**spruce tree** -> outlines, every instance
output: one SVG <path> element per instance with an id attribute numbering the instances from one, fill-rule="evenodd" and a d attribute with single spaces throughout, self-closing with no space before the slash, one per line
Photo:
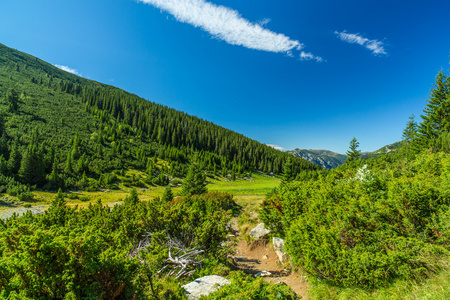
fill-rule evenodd
<path id="1" fill-rule="evenodd" d="M 289 182 L 293 180 L 295 176 L 294 177 L 293 166 L 292 161 L 290 157 L 289 157 L 282 167 L 284 167 L 283 174 L 283 179 L 285 182 Z"/>
<path id="2" fill-rule="evenodd" d="M 41 152 L 35 144 L 30 144 L 24 154 L 21 163 L 19 173 L 21 180 L 25 183 L 32 185 L 36 185 L 41 186 L 45 181 L 45 173 L 43 156 Z"/>
<path id="3" fill-rule="evenodd" d="M 163 194 L 162 199 L 163 202 L 168 202 L 172 201 L 172 200 L 174 197 L 172 190 L 170 186 L 169 186 L 167 187 L 166 187 Z"/>
<path id="4" fill-rule="evenodd" d="M 426 148 L 436 146 L 435 142 L 439 135 L 450 130 L 450 78 L 446 76 L 443 71 L 440 71 L 436 77 L 436 81 L 430 93 L 429 99 L 424 110 L 425 115 L 421 115 L 423 120 L 418 127 L 418 135 L 415 140 L 416 148 Z"/>
<path id="5" fill-rule="evenodd" d="M 357 141 L 356 137 L 353 137 L 353 138 L 350 142 L 349 150 L 346 153 L 348 157 L 347 160 L 349 162 L 353 161 L 359 158 L 361 150 L 358 150 L 359 146 L 359 142 Z"/>
<path id="6" fill-rule="evenodd" d="M 11 147 L 11 150 L 10 155 L 8 161 L 8 165 L 9 173 L 11 176 L 15 176 L 18 174 L 21 164 L 21 154 L 19 149 L 19 145 L 17 141 L 18 140 L 15 140 Z"/>
<path id="7" fill-rule="evenodd" d="M 206 183 L 206 177 L 203 171 L 198 164 L 197 159 L 197 155 L 195 155 L 193 161 L 190 166 L 188 173 L 185 178 L 183 182 L 182 189 L 182 195 L 190 196 L 193 195 L 199 195 L 203 194 L 207 192 Z"/>
<path id="8" fill-rule="evenodd" d="M 127 205 L 134 205 L 138 204 L 139 200 L 138 193 L 136 189 L 137 188 L 133 188 L 130 193 L 130 194 L 126 199 L 125 197 L 124 204 Z"/>
<path id="9" fill-rule="evenodd" d="M 409 121 L 407 123 L 406 127 L 403 131 L 403 133 L 402 137 L 405 142 L 409 143 L 414 140 L 415 137 L 416 139 L 418 126 L 417 123 L 415 121 L 415 117 L 416 116 L 412 115 L 409 117 Z"/>

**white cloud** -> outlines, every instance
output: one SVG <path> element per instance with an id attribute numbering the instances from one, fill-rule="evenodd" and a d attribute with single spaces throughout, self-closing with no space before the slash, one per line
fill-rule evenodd
<path id="1" fill-rule="evenodd" d="M 281 151 L 282 151 L 286 149 L 282 147 L 277 145 L 269 144 L 265 144 L 268 146 Z"/>
<path id="2" fill-rule="evenodd" d="M 54 65 L 54 66 L 60 69 L 65 71 L 76 75 L 81 76 L 81 75 L 78 71 L 77 69 L 69 68 L 71 67 L 55 64 Z"/>
<path id="3" fill-rule="evenodd" d="M 301 51 L 300 56 L 300 60 L 305 61 L 310 60 L 314 60 L 318 62 L 324 62 L 324 59 L 320 57 L 316 56 L 311 53 L 307 53 L 303 51 Z"/>
<path id="4" fill-rule="evenodd" d="M 369 40 L 368 38 L 362 37 L 359 33 L 355 34 L 348 33 L 345 31 L 341 32 L 335 31 L 334 33 L 343 41 L 350 43 L 355 43 L 360 45 L 372 51 L 373 54 L 378 55 L 387 55 L 387 54 L 384 48 L 384 43 L 380 41 L 376 40 Z"/>
<path id="5" fill-rule="evenodd" d="M 208 2 L 204 0 L 138 0 L 138 1 L 152 5 L 173 15 L 178 21 L 190 24 L 203 30 L 217 38 L 225 41 L 230 44 L 243 46 L 247 48 L 278 53 L 289 53 L 294 50 L 302 50 L 303 44 L 280 33 L 276 33 L 263 27 L 271 20 L 266 19 L 258 23 L 253 23 L 242 17 L 239 12 L 230 8 Z"/>

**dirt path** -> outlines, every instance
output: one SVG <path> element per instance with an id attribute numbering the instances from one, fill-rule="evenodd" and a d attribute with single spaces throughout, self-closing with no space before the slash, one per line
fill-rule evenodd
<path id="1" fill-rule="evenodd" d="M 232 224 L 236 236 L 238 240 L 233 258 L 236 264 L 237 268 L 245 272 L 245 273 L 254 275 L 262 271 L 268 271 L 273 275 L 263 278 L 267 281 L 273 283 L 284 283 L 290 287 L 294 292 L 302 297 L 302 299 L 307 299 L 307 291 L 308 285 L 304 278 L 297 273 L 286 270 L 280 263 L 277 255 L 273 249 L 270 242 L 259 241 L 255 241 L 248 244 L 242 237 L 239 232 L 236 219 L 233 219 Z"/>

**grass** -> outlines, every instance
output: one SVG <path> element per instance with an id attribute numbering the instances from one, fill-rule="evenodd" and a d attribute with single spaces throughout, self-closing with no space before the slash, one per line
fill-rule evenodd
<path id="1" fill-rule="evenodd" d="M 238 179 L 235 181 L 228 181 L 223 178 L 208 178 L 210 183 L 207 185 L 208 191 L 213 191 L 226 192 L 232 194 L 237 202 L 244 207 L 250 205 L 252 211 L 257 211 L 257 204 L 259 204 L 270 190 L 279 185 L 281 179 L 271 176 L 269 176 L 258 173 L 254 173 L 250 178 L 242 179 Z M 70 206 L 76 206 L 83 207 L 95 202 L 99 199 L 106 205 L 113 203 L 120 202 L 130 194 L 132 187 L 126 187 L 120 182 L 118 190 L 106 190 L 92 192 L 80 191 L 66 191 L 72 197 L 66 197 L 67 204 Z M 144 188 L 137 188 L 138 194 L 141 201 L 147 201 L 157 197 L 161 197 L 164 192 L 165 187 L 159 186 L 146 185 Z M 49 205 L 56 195 L 56 191 L 33 191 L 35 198 L 32 205 Z M 129 170 L 122 176 L 118 176 L 119 179 L 133 176 L 144 178 L 146 175 L 142 172 L 135 170 Z M 181 193 L 181 187 L 171 187 L 175 195 Z M 1 211 L 10 207 L 0 206 Z M 83 198 L 87 198 L 87 201 L 82 201 Z"/>
<path id="2" fill-rule="evenodd" d="M 218 179 L 212 179 L 210 184 L 207 185 L 208 190 L 213 191 L 226 192 L 234 195 L 239 204 L 243 205 L 252 203 L 259 202 L 264 199 L 265 195 L 282 182 L 279 178 L 258 173 L 253 173 L 250 178 L 242 179 L 238 179 L 235 181 L 227 181 L 222 178 Z"/>
<path id="3" fill-rule="evenodd" d="M 383 287 L 373 291 L 368 291 L 356 288 L 345 288 L 333 286 L 320 282 L 315 283 L 311 285 L 311 288 L 308 292 L 309 299 L 325 299 L 348 300 L 352 299 L 365 300 L 403 299 L 408 300 L 439 300 L 450 299 L 450 268 L 446 268 L 420 283 L 403 280 L 399 280 L 391 285 L 386 287 Z"/>

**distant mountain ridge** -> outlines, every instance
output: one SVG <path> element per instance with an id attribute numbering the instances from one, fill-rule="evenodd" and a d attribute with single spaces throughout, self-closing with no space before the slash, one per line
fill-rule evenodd
<path id="1" fill-rule="evenodd" d="M 321 166 L 326 169 L 330 169 L 335 168 L 341 164 L 344 163 L 347 158 L 347 155 L 337 153 L 327 150 L 301 149 L 297 149 L 291 150 L 286 152 L 294 156 L 301 158 Z"/>
<path id="2" fill-rule="evenodd" d="M 320 166 L 326 169 L 332 169 L 337 167 L 345 162 L 347 158 L 347 155 L 338 153 L 328 150 L 318 149 L 320 150 L 312 149 L 303 149 L 295 148 L 297 149 L 286 151 L 286 152 L 294 156 L 304 159 Z M 375 151 L 371 152 L 361 152 L 361 158 L 366 159 L 372 158 L 376 158 L 377 156 L 395 151 L 402 146 L 403 142 L 402 141 L 387 145 Z"/>

